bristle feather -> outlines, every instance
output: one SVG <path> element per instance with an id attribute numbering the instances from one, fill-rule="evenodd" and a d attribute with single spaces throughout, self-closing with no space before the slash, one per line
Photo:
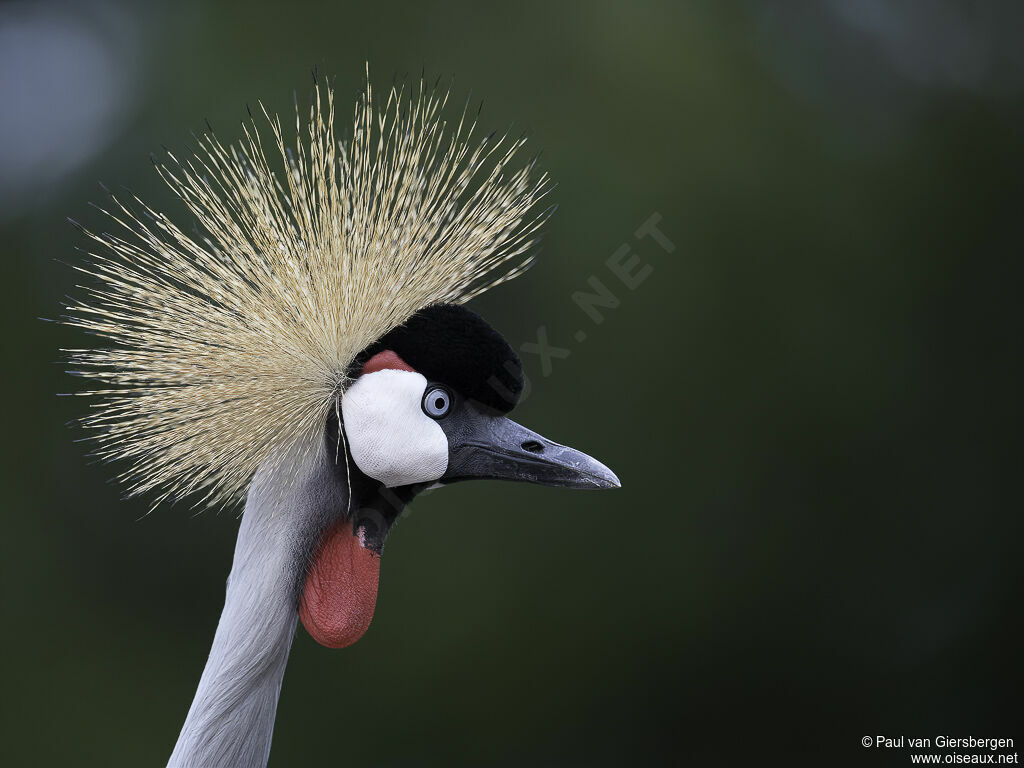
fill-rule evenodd
<path id="1" fill-rule="evenodd" d="M 423 307 L 440 302 L 462 303 L 526 270 L 545 213 L 533 214 L 534 204 L 549 191 L 546 174 L 534 178 L 531 164 L 508 172 L 524 140 L 470 142 L 477 120 L 467 118 L 468 99 L 454 130 L 441 118 L 449 93 L 428 88 L 422 78 L 417 94 L 407 98 L 402 86 L 391 87 L 383 109 L 377 110 L 369 81 L 355 108 L 351 139 L 336 141 L 333 90 L 315 76 L 309 118 L 305 126 L 296 107 L 296 140 L 289 146 L 280 118 L 258 103 L 273 138 L 271 153 L 252 119 L 242 124 L 242 140 L 225 147 L 208 124 L 192 157 L 180 159 L 167 149 L 168 164 L 152 158 L 157 172 L 198 221 L 203 232 L 193 238 L 129 192 L 127 204 L 112 193 L 105 214 L 117 225 L 120 235 L 83 231 L 103 249 L 90 254 L 86 271 L 94 280 L 70 306 L 66 323 L 107 339 L 109 348 L 66 351 L 75 373 L 95 380 L 97 387 L 81 394 L 98 398 L 83 421 L 104 460 L 124 460 L 128 467 L 119 475 L 131 495 L 153 491 L 157 502 L 197 494 L 201 500 L 224 504 L 242 497 L 256 468 L 269 457 L 315 450 L 329 413 L 347 385 L 346 372 L 356 353 Z"/>

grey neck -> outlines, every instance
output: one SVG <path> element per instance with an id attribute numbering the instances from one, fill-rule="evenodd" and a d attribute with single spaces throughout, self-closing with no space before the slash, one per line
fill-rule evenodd
<path id="1" fill-rule="evenodd" d="M 209 657 L 194 699 L 167 768 L 263 768 L 268 760 L 279 695 L 297 620 L 297 605 L 305 561 L 322 531 L 345 506 L 345 493 L 322 450 L 303 477 L 291 482 L 283 494 L 273 472 L 262 468 L 252 482 L 241 522 L 223 609 Z"/>

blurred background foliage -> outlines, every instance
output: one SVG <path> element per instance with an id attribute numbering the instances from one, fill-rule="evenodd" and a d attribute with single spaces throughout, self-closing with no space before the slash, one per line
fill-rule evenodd
<path id="1" fill-rule="evenodd" d="M 181 150 L 207 118 L 222 138 L 236 138 L 248 102 L 288 113 L 308 96 L 311 68 L 334 76 L 341 106 L 357 97 L 367 60 L 377 88 L 405 75 L 455 77 L 454 100 L 485 98 L 482 129 L 525 129 L 559 187 L 539 264 L 527 275 L 475 304 L 516 345 L 537 341 L 539 325 L 565 354 L 545 374 L 538 355 L 523 353 L 533 391 L 517 412 L 519 421 L 600 457 L 623 478 L 621 492 L 597 494 L 479 483 L 420 499 L 387 544 L 376 621 L 361 643 L 341 653 L 324 650 L 299 631 L 283 691 L 271 765 L 548 766 L 735 764 L 739 756 L 784 757 L 789 764 L 905 764 L 906 754 L 864 754 L 862 734 L 1015 736 L 1021 733 L 1021 345 L 1024 11 L 1019 4 L 832 2 L 794 6 L 753 3 L 595 3 L 85 2 L 0 3 L 0 223 L 6 448 L 0 566 L 4 614 L 0 760 L 5 765 L 162 765 L 169 755 L 202 668 L 221 606 L 237 522 L 234 516 L 121 501 L 109 467 L 92 465 L 68 422 L 83 411 L 57 349 L 88 343 L 50 319 L 73 288 L 82 239 L 63 217 L 101 228 L 99 181 L 129 188 L 160 209 L 174 206 L 147 159 L 163 145 Z M 598 325 L 571 299 L 595 276 L 620 299 Z M 605 262 L 624 243 L 652 272 L 636 290 L 625 289 Z M 673 252 L 633 232 L 655 212 Z"/>

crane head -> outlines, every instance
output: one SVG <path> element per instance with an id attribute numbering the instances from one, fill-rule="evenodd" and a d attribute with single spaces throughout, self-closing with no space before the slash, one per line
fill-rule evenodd
<path id="1" fill-rule="evenodd" d="M 382 543 L 405 503 L 426 488 L 482 477 L 578 488 L 615 488 L 617 477 L 596 460 L 523 428 L 508 418 L 525 385 L 517 354 L 493 328 L 461 305 L 529 268 L 548 209 L 537 208 L 552 186 L 535 159 L 520 161 L 526 137 L 492 134 L 475 141 L 473 115 L 450 121 L 442 116 L 449 94 L 421 80 L 418 89 L 395 86 L 379 101 L 368 81 L 343 140 L 336 131 L 334 91 L 315 83 L 307 117 L 297 111 L 294 149 L 280 119 L 263 110 L 271 135 L 265 142 L 255 121 L 246 124 L 242 140 L 226 145 L 211 131 L 198 136 L 194 157 L 154 159 L 156 170 L 198 223 L 194 237 L 136 197 L 111 195 L 106 210 L 115 233 L 85 231 L 96 250 L 82 269 L 95 282 L 67 306 L 67 323 L 107 341 L 104 346 L 70 350 L 72 372 L 91 381 L 95 404 L 82 419 L 98 458 L 126 464 L 119 476 L 130 495 L 156 494 L 154 504 L 195 496 L 210 506 L 244 503 L 253 528 L 287 519 L 286 543 L 259 537 L 264 566 L 287 554 L 289 591 L 310 634 L 326 646 L 344 646 L 361 637 L 374 613 Z"/>
<path id="2" fill-rule="evenodd" d="M 405 502 L 424 489 L 472 479 L 497 479 L 582 489 L 619 488 L 618 478 L 604 465 L 584 453 L 551 441 L 506 417 L 519 400 L 524 384 L 520 360 L 504 338 L 479 316 L 461 306 L 444 304 L 421 309 L 406 323 L 385 335 L 356 358 L 352 373 L 355 378 L 340 402 L 341 426 L 348 455 L 336 461 L 337 471 L 345 473 L 358 507 L 341 518 L 324 536 L 306 579 L 300 616 L 310 635 L 328 647 L 342 647 L 358 640 L 368 626 L 375 607 L 379 560 L 385 537 Z M 329 425 L 329 444 L 337 432 L 337 425 Z"/>
<path id="3" fill-rule="evenodd" d="M 617 488 L 618 480 L 608 468 L 585 454 L 552 442 L 505 417 L 517 403 L 524 387 L 520 360 L 507 342 L 478 315 L 458 305 L 436 305 L 417 312 L 409 322 L 392 331 L 357 358 L 358 377 L 341 400 L 345 434 L 354 462 L 361 472 L 388 488 L 435 483 L 445 484 L 476 478 L 502 479 L 576 488 Z"/>

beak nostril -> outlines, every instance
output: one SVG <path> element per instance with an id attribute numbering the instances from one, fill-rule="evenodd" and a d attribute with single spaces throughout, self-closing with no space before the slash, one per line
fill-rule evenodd
<path id="1" fill-rule="evenodd" d="M 521 448 L 526 451 L 533 453 L 542 453 L 544 449 L 542 444 L 538 441 L 534 440 L 529 440 L 521 443 Z"/>

